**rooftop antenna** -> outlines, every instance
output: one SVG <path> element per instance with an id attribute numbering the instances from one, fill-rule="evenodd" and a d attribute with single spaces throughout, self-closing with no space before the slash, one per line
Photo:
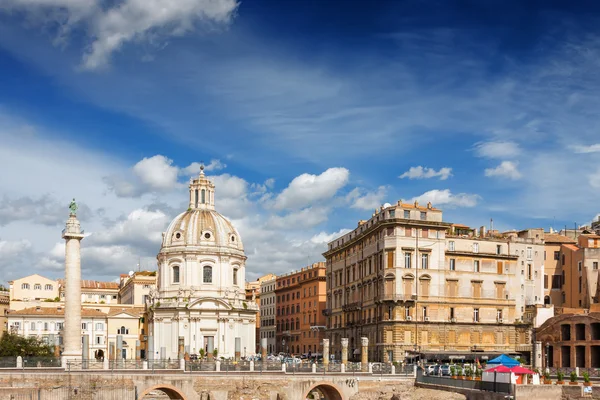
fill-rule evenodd
<path id="1" fill-rule="evenodd" d="M 493 218 L 490 218 L 490 231 L 493 231 Z"/>

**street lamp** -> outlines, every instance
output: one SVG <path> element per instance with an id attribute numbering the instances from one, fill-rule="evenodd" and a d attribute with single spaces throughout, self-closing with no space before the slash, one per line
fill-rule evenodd
<path id="1" fill-rule="evenodd" d="M 550 346 L 548 342 L 546 344 L 545 362 L 545 368 L 548 369 L 549 367 L 548 363 L 549 361 L 549 348 Z"/>

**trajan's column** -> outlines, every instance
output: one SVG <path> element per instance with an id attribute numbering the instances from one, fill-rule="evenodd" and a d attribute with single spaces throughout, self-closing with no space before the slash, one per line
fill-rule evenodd
<path id="1" fill-rule="evenodd" d="M 80 228 L 80 224 L 76 216 L 77 206 L 74 198 L 69 207 L 70 211 L 69 217 L 66 223 L 66 228 L 63 230 L 62 235 L 66 242 L 65 267 L 65 318 L 63 340 L 64 345 L 63 358 L 67 360 L 82 359 L 81 313 L 81 271 L 80 242 L 84 236 Z"/>

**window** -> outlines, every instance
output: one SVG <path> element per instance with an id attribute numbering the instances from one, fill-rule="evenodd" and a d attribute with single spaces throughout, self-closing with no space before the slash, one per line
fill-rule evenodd
<path id="1" fill-rule="evenodd" d="M 61 322 L 57 322 L 56 325 L 56 330 L 60 331 L 63 330 L 63 323 Z"/>
<path id="2" fill-rule="evenodd" d="M 566 255 L 562 254 L 562 261 L 561 259 L 562 262 L 563 267 L 565 264 L 565 256 Z"/>
<path id="3" fill-rule="evenodd" d="M 408 210 L 404 210 L 404 219 L 410 219 L 410 211 Z"/>
<path id="4" fill-rule="evenodd" d="M 582 270 L 582 263 L 580 260 L 578 263 L 578 272 L 581 272 Z"/>
<path id="5" fill-rule="evenodd" d="M 554 251 L 554 260 L 560 260 L 560 251 Z"/>
<path id="6" fill-rule="evenodd" d="M 579 277 L 578 282 L 578 288 L 580 294 L 582 291 L 582 277 Z"/>
<path id="7" fill-rule="evenodd" d="M 501 245 L 497 245 L 496 248 L 496 254 L 500 255 L 502 251 L 502 247 Z"/>
<path id="8" fill-rule="evenodd" d="M 456 259 L 452 258 L 449 261 L 449 270 L 454 271 L 455 271 L 456 265 Z"/>
<path id="9" fill-rule="evenodd" d="M 127 329 L 123 326 L 117 330 L 117 334 L 128 334 L 128 329 Z"/>
<path id="10" fill-rule="evenodd" d="M 45 290 L 49 291 L 53 290 L 53 285 L 49 284 L 46 284 L 45 286 Z"/>
<path id="11" fill-rule="evenodd" d="M 593 270 L 598 270 L 598 262 L 593 262 Z"/>
<path id="12" fill-rule="evenodd" d="M 423 306 L 422 309 L 422 315 L 424 321 L 427 317 L 427 306 Z"/>
<path id="13" fill-rule="evenodd" d="M 395 210 L 390 210 L 389 213 L 389 218 L 395 218 Z"/>
<path id="14" fill-rule="evenodd" d="M 527 259 L 530 260 L 532 259 L 532 248 L 528 247 L 527 250 Z"/>
<path id="15" fill-rule="evenodd" d="M 180 281 L 180 273 L 179 266 L 173 266 L 172 268 L 172 272 L 173 280 L 172 278 L 173 283 L 179 283 Z"/>
<path id="16" fill-rule="evenodd" d="M 422 220 L 426 220 L 427 214 L 426 212 L 420 212 L 420 219 Z"/>
<path id="17" fill-rule="evenodd" d="M 422 269 L 428 269 L 428 254 L 426 253 L 422 253 L 421 256 L 422 259 L 421 260 Z"/>
<path id="18" fill-rule="evenodd" d="M 233 270 L 233 283 L 234 285 L 238 285 L 238 270 L 239 269 L 235 268 Z"/>
<path id="19" fill-rule="evenodd" d="M 405 264 L 405 268 L 411 268 L 411 253 L 407 252 L 404 254 Z"/>
<path id="20" fill-rule="evenodd" d="M 41 290 L 41 284 L 35 284 L 34 286 L 34 290 Z"/>
<path id="21" fill-rule="evenodd" d="M 474 272 L 480 272 L 480 264 L 479 260 L 474 260 Z"/>
<path id="22" fill-rule="evenodd" d="M 455 251 L 455 242 L 453 241 L 449 241 L 448 244 L 448 250 L 451 251 Z"/>
<path id="23" fill-rule="evenodd" d="M 405 306 L 405 318 L 410 317 L 411 315 L 410 311 L 410 307 L 409 306 Z"/>
<path id="24" fill-rule="evenodd" d="M 560 289 L 561 287 L 561 275 L 553 275 L 552 278 L 552 289 Z"/>
<path id="25" fill-rule="evenodd" d="M 212 283 L 212 267 L 210 266 L 204 266 L 203 269 L 203 282 L 206 283 Z"/>
<path id="26" fill-rule="evenodd" d="M 545 274 L 544 277 L 544 289 L 548 289 L 549 283 L 549 278 L 547 274 Z"/>
<path id="27" fill-rule="evenodd" d="M 103 331 L 104 329 L 104 324 L 102 323 L 96 323 L 95 326 L 96 331 Z"/>
<path id="28" fill-rule="evenodd" d="M 23 283 L 21 286 L 22 289 L 30 289 L 30 285 L 27 283 Z"/>
<path id="29" fill-rule="evenodd" d="M 82 323 L 81 325 L 81 329 L 83 330 L 87 330 L 87 323 Z"/>
<path id="30" fill-rule="evenodd" d="M 528 280 L 532 280 L 533 279 L 532 274 L 533 276 L 532 271 L 533 269 L 532 264 L 528 264 L 527 267 L 527 278 Z"/>
<path id="31" fill-rule="evenodd" d="M 450 307 L 450 316 L 449 316 L 451 320 L 454 319 L 455 319 L 455 311 L 454 307 Z"/>
<path id="32" fill-rule="evenodd" d="M 474 308 L 473 311 L 473 321 L 475 322 L 479 322 L 479 308 Z"/>
<path id="33" fill-rule="evenodd" d="M 497 320 L 498 322 L 502 322 L 503 318 L 503 310 L 501 309 L 497 309 Z"/>
<path id="34" fill-rule="evenodd" d="M 30 330 L 34 331 L 36 330 L 36 326 L 35 322 L 31 322 L 30 326 Z"/>
<path id="35" fill-rule="evenodd" d="M 206 194 L 204 189 L 202 189 L 201 192 L 201 202 L 203 205 L 206 201 Z"/>
<path id="36" fill-rule="evenodd" d="M 473 243 L 473 251 L 474 253 L 478 253 L 479 249 L 479 244 L 477 243 Z"/>

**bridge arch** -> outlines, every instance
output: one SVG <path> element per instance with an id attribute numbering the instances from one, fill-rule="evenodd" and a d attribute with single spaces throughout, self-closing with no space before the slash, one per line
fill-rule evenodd
<path id="1" fill-rule="evenodd" d="M 139 400 L 143 400 L 145 396 L 152 392 L 159 390 L 166 394 L 170 399 L 175 400 L 189 400 L 182 391 L 174 386 L 167 384 L 158 384 L 160 385 L 155 385 L 148 388 L 143 391 L 137 398 Z"/>
<path id="2" fill-rule="evenodd" d="M 302 398 L 306 400 L 311 392 L 317 392 L 323 395 L 325 400 L 346 400 L 343 395 L 341 389 L 337 385 L 328 382 L 326 383 L 319 382 L 312 385 Z M 314 400 L 320 400 L 319 398 Z"/>

